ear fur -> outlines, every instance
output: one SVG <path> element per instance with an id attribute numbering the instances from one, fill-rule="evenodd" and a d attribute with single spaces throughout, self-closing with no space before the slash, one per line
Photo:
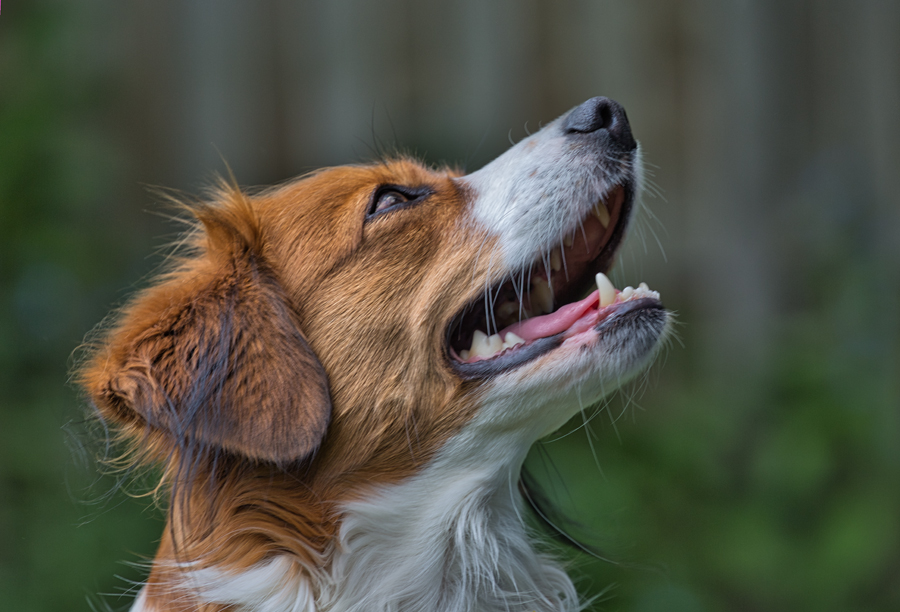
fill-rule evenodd
<path id="1" fill-rule="evenodd" d="M 284 463 L 309 457 L 318 449 L 330 421 L 331 404 L 326 373 L 299 328 L 298 321 L 274 275 L 262 258 L 261 230 L 255 213 L 244 196 L 232 189 L 222 206 L 203 206 L 192 211 L 200 223 L 198 256 L 187 259 L 160 283 L 144 292 L 124 311 L 121 321 L 83 372 L 82 381 L 103 416 L 128 425 L 146 425 L 169 434 L 179 444 L 191 444 L 223 449 L 255 459 Z"/>

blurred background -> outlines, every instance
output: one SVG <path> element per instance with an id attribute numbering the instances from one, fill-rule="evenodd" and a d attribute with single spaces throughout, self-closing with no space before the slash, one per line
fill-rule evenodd
<path id="1" fill-rule="evenodd" d="M 382 150 L 408 151 L 430 163 L 450 162 L 475 170 L 521 137 L 593 95 L 608 95 L 624 104 L 648 165 L 647 207 L 612 276 L 619 287 L 645 280 L 679 316 L 678 336 L 652 370 L 596 413 L 572 421 L 565 435 L 536 447 L 529 465 L 574 522 L 573 534 L 602 549 L 610 562 L 568 552 L 585 594 L 603 592 L 594 609 L 640 612 L 705 611 L 900 611 L 900 76 L 900 4 L 894 0 L 669 0 L 422 0 L 212 1 L 10 0 L 0 18 L 0 591 L 5 609 L 21 612 L 128 608 L 124 593 L 143 572 L 132 564 L 153 553 L 161 516 L 148 499 L 136 499 L 95 473 L 97 448 L 78 425 L 86 408 L 68 379 L 81 339 L 146 279 L 177 229 L 147 187 L 162 186 L 196 194 L 229 164 L 241 185 L 267 184 L 325 165 L 374 160 Z"/>

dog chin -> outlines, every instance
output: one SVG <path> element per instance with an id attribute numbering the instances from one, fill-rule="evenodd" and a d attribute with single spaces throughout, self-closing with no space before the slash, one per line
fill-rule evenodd
<path id="1" fill-rule="evenodd" d="M 600 401 L 647 369 L 670 333 L 672 315 L 655 299 L 646 298 L 621 306 L 617 312 L 585 330 L 568 337 L 555 349 L 524 366 L 498 376 L 493 382 L 492 400 L 517 403 L 524 408 L 521 415 L 509 415 L 512 420 L 521 422 L 531 430 L 538 422 L 540 431 L 534 439 L 546 436 L 560 428 L 574 415 Z"/>

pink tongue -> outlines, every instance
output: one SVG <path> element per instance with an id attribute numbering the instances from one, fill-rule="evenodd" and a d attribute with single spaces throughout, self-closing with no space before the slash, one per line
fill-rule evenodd
<path id="1" fill-rule="evenodd" d="M 554 335 L 568 329 L 592 307 L 599 302 L 599 293 L 595 290 L 584 299 L 561 307 L 555 312 L 546 315 L 534 317 L 509 326 L 500 332 L 501 338 L 505 338 L 506 333 L 513 333 L 527 341 L 531 341 L 535 339 Z"/>

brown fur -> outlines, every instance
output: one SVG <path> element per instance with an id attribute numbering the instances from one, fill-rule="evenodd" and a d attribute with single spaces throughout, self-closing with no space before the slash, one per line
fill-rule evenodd
<path id="1" fill-rule="evenodd" d="M 167 485 L 175 487 L 167 526 L 149 582 L 148 595 L 159 607 L 197 609 L 171 589 L 178 574 L 170 562 L 188 560 L 241 570 L 276 552 L 293 554 L 312 572 L 325 565 L 340 503 L 363 495 L 374 484 L 395 482 L 411 474 L 474 414 L 478 393 L 448 370 L 444 337 L 452 316 L 492 281 L 487 270 L 492 242 L 480 231 L 461 223 L 466 196 L 450 179 L 453 173 L 430 171 L 408 160 L 381 164 L 325 170 L 252 197 L 226 187 L 213 202 L 193 209 L 199 224 L 189 240 L 195 250 L 128 305 L 81 372 L 81 380 L 101 418 L 119 429 L 146 456 L 165 463 Z M 373 190 L 383 184 L 430 187 L 434 194 L 418 206 L 364 222 Z"/>

